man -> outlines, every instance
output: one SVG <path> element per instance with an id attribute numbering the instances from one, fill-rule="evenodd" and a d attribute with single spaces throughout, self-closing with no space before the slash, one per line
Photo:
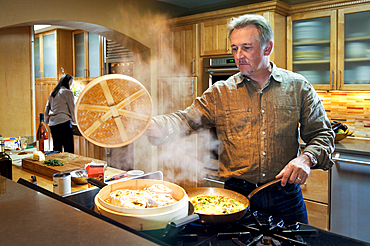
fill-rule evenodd
<path id="1" fill-rule="evenodd" d="M 147 132 L 150 141 L 154 144 L 162 144 L 175 138 L 210 128 L 215 126 L 221 143 L 219 161 L 219 176 L 225 179 L 225 188 L 234 190 L 247 196 L 252 190 L 261 185 L 272 180 L 281 178 L 281 184 L 264 189 L 251 198 L 251 209 L 267 213 L 279 218 L 308 223 L 307 213 L 299 185 L 305 183 L 313 167 L 328 170 L 333 164 L 331 157 L 334 150 L 334 135 L 320 99 L 310 83 L 301 75 L 279 68 L 268 59 L 273 49 L 273 34 L 271 26 L 261 15 L 245 15 L 232 20 L 228 25 L 232 50 L 239 72 L 226 80 L 215 83 L 212 87 L 205 91 L 200 98 L 196 98 L 192 105 L 185 110 L 163 116 L 155 116 Z M 299 135 L 306 144 L 303 154 L 300 154 Z"/>

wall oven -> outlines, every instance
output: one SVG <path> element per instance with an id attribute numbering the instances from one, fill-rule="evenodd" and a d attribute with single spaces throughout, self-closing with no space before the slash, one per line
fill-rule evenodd
<path id="1" fill-rule="evenodd" d="M 216 82 L 221 80 L 225 80 L 232 75 L 236 74 L 239 71 L 235 63 L 235 59 L 232 57 L 222 57 L 218 58 L 204 58 L 203 61 L 203 79 L 204 83 L 203 84 L 204 90 Z"/>

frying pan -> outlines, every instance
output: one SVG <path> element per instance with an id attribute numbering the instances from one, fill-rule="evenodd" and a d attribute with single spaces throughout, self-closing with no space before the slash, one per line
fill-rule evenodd
<path id="1" fill-rule="evenodd" d="M 197 221 L 195 222 L 197 223 L 213 225 L 233 223 L 241 219 L 246 213 L 249 209 L 250 205 L 250 200 L 256 193 L 265 188 L 270 186 L 277 185 L 282 179 L 276 179 L 261 186 L 253 190 L 247 197 L 237 192 L 231 190 L 220 188 L 209 187 L 205 187 L 191 188 L 186 190 L 189 197 L 189 199 L 198 195 L 216 195 L 225 196 L 239 201 L 245 206 L 244 210 L 234 213 L 230 214 L 214 215 L 201 214 L 195 213 L 199 215 L 199 220 L 195 217 L 190 218 L 194 220 L 189 222 Z"/>

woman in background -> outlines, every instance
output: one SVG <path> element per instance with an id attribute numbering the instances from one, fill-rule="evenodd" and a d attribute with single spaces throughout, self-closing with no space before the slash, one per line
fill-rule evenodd
<path id="1" fill-rule="evenodd" d="M 53 140 L 54 150 L 62 152 L 64 147 L 64 152 L 74 153 L 74 148 L 72 128 L 72 122 L 75 122 L 74 107 L 75 109 L 74 101 L 74 97 L 73 93 L 70 89 L 72 85 L 74 80 L 73 76 L 66 74 L 59 81 L 57 85 L 54 89 L 49 96 L 48 101 L 45 108 L 45 123 L 49 125 L 51 132 Z"/>

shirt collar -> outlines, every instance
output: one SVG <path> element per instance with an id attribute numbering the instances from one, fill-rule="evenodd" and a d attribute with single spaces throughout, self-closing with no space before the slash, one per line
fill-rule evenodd
<path id="1" fill-rule="evenodd" d="M 271 74 L 270 79 L 271 81 L 271 77 L 277 82 L 283 82 L 283 77 L 281 73 L 281 72 L 274 63 L 270 61 L 271 67 Z M 244 77 L 240 72 L 235 75 L 236 80 L 235 81 L 237 85 L 243 82 L 243 81 L 247 81 L 249 80 L 245 77 Z"/>

